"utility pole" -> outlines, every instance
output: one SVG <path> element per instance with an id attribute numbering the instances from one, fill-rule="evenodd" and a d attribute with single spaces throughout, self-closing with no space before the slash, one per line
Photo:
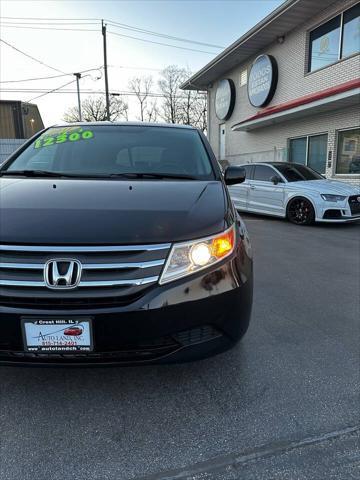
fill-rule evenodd
<path id="1" fill-rule="evenodd" d="M 108 81 L 107 60 L 107 54 L 106 33 L 106 25 L 102 19 L 102 27 L 103 43 L 104 61 L 105 85 L 106 107 L 107 119 L 109 122 L 110 118 L 110 105 L 109 94 Z"/>
<path id="2" fill-rule="evenodd" d="M 75 78 L 76 76 L 77 86 L 78 104 L 79 121 L 82 121 L 81 105 L 80 96 L 80 90 L 79 81 L 81 77 L 81 73 L 74 73 Z"/>

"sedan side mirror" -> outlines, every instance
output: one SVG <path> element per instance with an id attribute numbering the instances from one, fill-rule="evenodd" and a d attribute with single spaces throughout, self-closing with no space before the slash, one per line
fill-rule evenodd
<path id="1" fill-rule="evenodd" d="M 275 175 L 271 177 L 270 180 L 274 185 L 278 185 L 277 184 L 282 182 L 282 179 L 276 175 Z"/>
<path id="2" fill-rule="evenodd" d="M 244 168 L 239 166 L 230 166 L 226 168 L 224 177 L 226 185 L 232 185 L 239 184 L 244 182 L 246 177 L 246 173 Z"/>

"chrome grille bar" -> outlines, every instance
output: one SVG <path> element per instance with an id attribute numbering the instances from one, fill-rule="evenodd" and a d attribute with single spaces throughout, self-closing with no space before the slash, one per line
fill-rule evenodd
<path id="1" fill-rule="evenodd" d="M 158 266 L 162 266 L 165 262 L 165 258 L 160 260 L 149 261 L 143 262 L 137 262 L 115 263 L 111 264 L 106 263 L 82 264 L 82 270 L 98 270 L 117 269 L 121 269 L 142 268 L 140 269 L 150 268 Z M 31 270 L 43 270 L 45 264 L 34 264 L 12 263 L 0 263 L 0 269 L 8 269 Z"/>
<path id="2" fill-rule="evenodd" d="M 112 269 L 119 269 L 138 268 L 142 269 L 146 268 L 150 268 L 158 266 L 162 266 L 165 262 L 165 258 L 160 260 L 149 261 L 143 262 L 128 262 L 124 263 L 104 264 L 97 264 L 99 263 L 91 264 L 83 264 L 82 266 L 83 270 Z M 1 263 L 0 266 L 1 269 Z"/>
<path id="3" fill-rule="evenodd" d="M 156 244 L 152 245 L 143 245 L 99 246 L 32 246 L 10 245 L 0 245 L 0 251 L 32 252 L 53 252 L 58 253 L 67 252 L 90 253 L 107 252 L 150 251 L 170 249 L 171 244 Z"/>
<path id="4" fill-rule="evenodd" d="M 44 264 L 30 264 L 12 263 L 0 263 L 0 269 L 10 269 L 29 270 L 43 270 L 44 268 Z"/>
<path id="5" fill-rule="evenodd" d="M 147 284 L 154 283 L 158 281 L 158 276 L 154 276 L 152 277 L 148 277 L 136 279 L 117 280 L 103 281 L 82 281 L 78 286 L 79 288 L 83 287 L 87 288 L 92 287 L 105 287 L 128 286 L 139 286 Z M 46 287 L 45 282 L 41 281 L 29 281 L 7 280 L 0 280 L 0 286 L 13 287 L 27 287 L 31 288 Z"/>

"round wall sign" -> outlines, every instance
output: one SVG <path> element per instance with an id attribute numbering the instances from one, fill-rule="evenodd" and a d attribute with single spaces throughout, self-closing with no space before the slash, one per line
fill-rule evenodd
<path id="1" fill-rule="evenodd" d="M 251 104 L 256 107 L 262 107 L 267 105 L 273 97 L 276 90 L 278 78 L 278 67 L 275 58 L 269 55 L 261 55 L 256 58 L 251 67 L 248 82 L 248 97 Z"/>
<path id="2" fill-rule="evenodd" d="M 236 95 L 234 82 L 230 79 L 224 79 L 219 82 L 216 92 L 215 101 L 215 109 L 216 115 L 219 120 L 227 120 L 231 115 L 233 111 L 235 103 L 235 95 Z"/>

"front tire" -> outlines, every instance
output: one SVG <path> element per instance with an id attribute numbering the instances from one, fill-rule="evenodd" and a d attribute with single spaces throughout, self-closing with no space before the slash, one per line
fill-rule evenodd
<path id="1" fill-rule="evenodd" d="M 315 219 L 315 213 L 314 208 L 311 202 L 307 199 L 303 197 L 296 197 L 289 202 L 287 209 L 287 217 L 289 221 L 297 225 L 310 225 L 314 223 Z"/>

